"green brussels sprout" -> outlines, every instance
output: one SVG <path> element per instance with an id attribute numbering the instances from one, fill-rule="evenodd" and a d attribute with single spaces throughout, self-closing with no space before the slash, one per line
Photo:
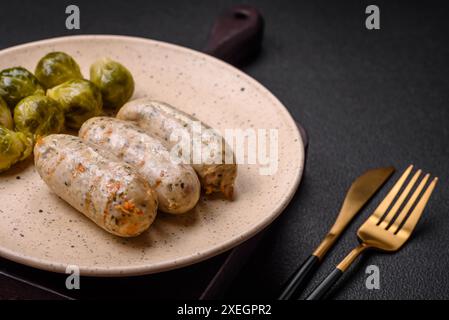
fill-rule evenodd
<path id="1" fill-rule="evenodd" d="M 34 139 L 40 136 L 45 136 L 54 133 L 58 133 L 64 128 L 64 114 L 59 103 L 47 96 L 38 95 L 34 95 L 23 99 L 17 104 L 14 110 L 14 121 L 16 130 L 30 136 Z"/>
<path id="2" fill-rule="evenodd" d="M 8 129 L 13 129 L 13 124 L 11 112 L 5 101 L 0 97 L 0 124 Z"/>
<path id="3" fill-rule="evenodd" d="M 100 115 L 102 111 L 102 98 L 100 90 L 90 81 L 82 79 L 77 79 L 73 80 L 70 80 L 51 89 L 47 90 L 47 96 L 57 101 L 61 106 L 65 116 L 65 122 L 67 127 L 73 129 L 79 129 L 80 127 L 87 119 Z"/>
<path id="4" fill-rule="evenodd" d="M 31 154 L 33 145 L 31 138 L 20 132 L 15 132 L 4 127 L 0 125 L 0 172 L 4 171 L 8 169 L 14 164 L 19 161 L 23 160 Z"/>
<path id="5" fill-rule="evenodd" d="M 94 63 L 90 68 L 90 80 L 100 89 L 105 107 L 114 108 L 120 107 L 132 97 L 134 90 L 134 81 L 132 76 L 128 69 L 121 64 L 112 60 L 104 58 Z"/>
<path id="6" fill-rule="evenodd" d="M 40 84 L 37 78 L 30 72 L 24 68 L 20 67 L 16 67 L 8 69 L 2 70 L 0 73 L 0 95 L 6 102 L 12 110 L 18 102 L 22 99 L 28 96 L 36 94 L 45 94 L 45 90 Z"/>
<path id="7" fill-rule="evenodd" d="M 35 75 L 42 85 L 48 89 L 72 79 L 83 79 L 79 66 L 73 58 L 67 54 L 63 52 L 51 52 L 39 60 L 35 70 Z"/>

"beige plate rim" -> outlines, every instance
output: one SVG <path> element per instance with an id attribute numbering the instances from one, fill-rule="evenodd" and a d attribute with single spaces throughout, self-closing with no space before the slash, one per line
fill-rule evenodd
<path id="1" fill-rule="evenodd" d="M 134 41 L 145 42 L 152 45 L 157 44 L 161 47 L 175 49 L 179 51 L 205 59 L 208 63 L 221 65 L 224 68 L 231 69 L 233 73 L 239 74 L 243 78 L 278 104 L 293 128 L 302 148 L 297 151 L 300 153 L 300 165 L 297 169 L 297 173 L 294 180 L 287 192 L 287 196 L 283 199 L 279 203 L 275 210 L 269 215 L 247 231 L 237 235 L 225 242 L 221 243 L 199 252 L 195 255 L 188 256 L 173 260 L 156 263 L 146 266 L 126 266 L 102 268 L 85 266 L 79 266 L 82 275 L 89 276 L 111 277 L 128 276 L 135 276 L 167 271 L 180 268 L 200 262 L 224 252 L 244 242 L 254 236 L 272 223 L 282 212 L 291 200 L 297 189 L 302 178 L 304 166 L 304 144 L 295 122 L 286 108 L 270 91 L 257 81 L 238 69 L 216 58 L 192 49 L 169 43 L 140 37 L 103 34 L 89 34 L 85 35 L 64 36 L 30 42 L 1 50 L 0 53 L 10 53 L 18 50 L 22 50 L 37 45 L 50 44 L 54 42 L 69 41 L 76 39 L 93 39 L 93 38 L 130 40 Z M 65 273 L 67 265 L 49 260 L 41 259 L 26 255 L 8 249 L 0 246 L 0 256 L 18 263 L 44 270 L 54 272 Z"/>

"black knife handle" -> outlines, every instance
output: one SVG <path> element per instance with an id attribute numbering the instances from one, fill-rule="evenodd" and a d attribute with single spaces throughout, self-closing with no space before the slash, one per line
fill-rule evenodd
<path id="1" fill-rule="evenodd" d="M 304 262 L 292 275 L 287 282 L 282 292 L 278 298 L 278 300 L 288 300 L 297 298 L 304 288 L 308 280 L 310 280 L 312 274 L 317 268 L 319 264 L 319 259 L 314 255 L 310 255 Z"/>
<path id="2" fill-rule="evenodd" d="M 324 296 L 338 280 L 339 280 L 343 273 L 340 269 L 336 268 L 318 285 L 306 299 L 307 300 L 321 300 Z"/>

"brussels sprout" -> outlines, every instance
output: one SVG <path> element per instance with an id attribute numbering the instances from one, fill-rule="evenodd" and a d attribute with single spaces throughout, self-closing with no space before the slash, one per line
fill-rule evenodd
<path id="1" fill-rule="evenodd" d="M 16 130 L 30 136 L 34 139 L 38 137 L 60 132 L 64 126 L 64 114 L 58 102 L 57 102 L 49 97 L 40 95 L 34 95 L 23 99 L 16 106 L 14 110 L 14 121 Z"/>
<path id="2" fill-rule="evenodd" d="M 0 95 L 6 102 L 11 109 L 22 99 L 28 96 L 35 94 L 45 94 L 44 88 L 40 84 L 37 78 L 30 72 L 24 68 L 20 67 L 16 67 L 8 69 L 2 70 L 0 73 Z"/>
<path id="3" fill-rule="evenodd" d="M 121 64 L 110 59 L 104 58 L 94 63 L 90 68 L 90 80 L 100 89 L 105 107 L 114 108 L 120 107 L 130 99 L 134 91 L 134 81 L 130 72 Z"/>
<path id="4" fill-rule="evenodd" d="M 74 80 L 70 80 L 51 89 L 47 90 L 47 96 L 57 101 L 61 106 L 65 116 L 65 123 L 68 128 L 77 129 L 89 118 L 100 115 L 102 111 L 102 99 L 100 90 L 90 81 L 82 79 L 78 79 Z"/>
<path id="5" fill-rule="evenodd" d="M 26 158 L 31 154 L 33 145 L 31 138 L 20 132 L 15 132 L 4 127 L 0 125 L 0 172 L 9 169 L 13 164 Z"/>
<path id="6" fill-rule="evenodd" d="M 5 101 L 0 97 L 0 124 L 8 129 L 13 129 L 13 124 L 11 112 L 7 105 Z"/>
<path id="7" fill-rule="evenodd" d="M 37 65 L 35 70 L 35 74 L 37 78 L 41 83 L 41 84 L 47 88 L 51 88 L 72 79 L 82 79 L 83 77 L 81 73 L 80 68 L 76 62 L 72 57 L 67 54 L 63 52 L 52 52 L 41 58 Z"/>

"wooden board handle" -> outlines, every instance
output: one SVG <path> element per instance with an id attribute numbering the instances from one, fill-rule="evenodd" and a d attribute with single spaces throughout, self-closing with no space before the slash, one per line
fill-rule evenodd
<path id="1" fill-rule="evenodd" d="M 262 41 L 264 29 L 264 20 L 259 10 L 254 7 L 246 5 L 239 5 L 231 8 L 222 13 L 216 20 L 212 28 L 207 45 L 204 51 L 209 54 L 236 66 L 241 66 L 247 63 L 259 53 Z"/>

